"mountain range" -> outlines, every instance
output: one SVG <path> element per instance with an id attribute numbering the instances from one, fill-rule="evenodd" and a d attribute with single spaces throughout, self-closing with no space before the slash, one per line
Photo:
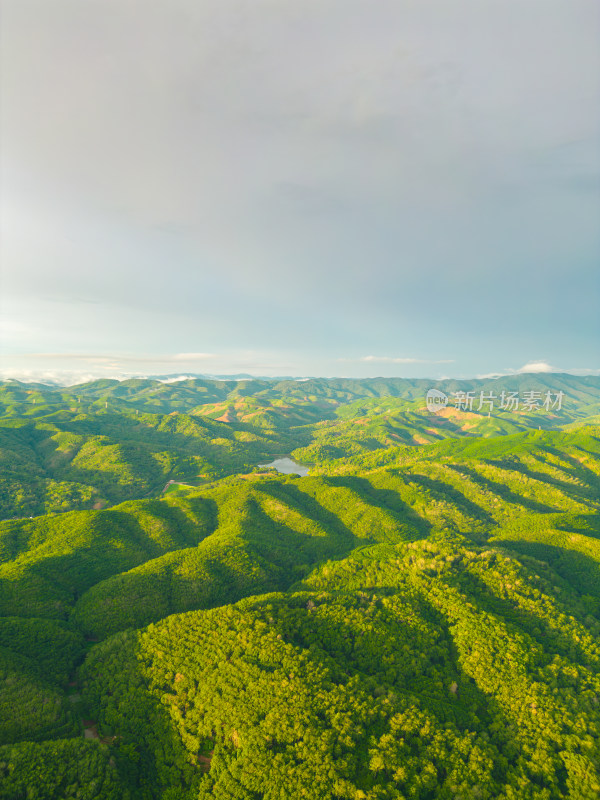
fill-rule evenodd
<path id="1" fill-rule="evenodd" d="M 0 526 L 0 798 L 168 800 L 385 799 L 590 800 L 600 796 L 600 379 L 558 375 L 520 375 L 495 380 L 435 383 L 399 379 L 279 381 L 96 381 L 67 389 L 9 381 L 0 385 L 0 482 L 3 519 Z M 285 454 L 310 467 L 308 476 L 283 475 L 256 465 Z M 431 412 L 425 398 L 432 387 L 448 396 L 447 404 Z M 519 407 L 498 408 L 502 393 L 519 395 Z M 470 392 L 475 408 L 457 408 Z"/>

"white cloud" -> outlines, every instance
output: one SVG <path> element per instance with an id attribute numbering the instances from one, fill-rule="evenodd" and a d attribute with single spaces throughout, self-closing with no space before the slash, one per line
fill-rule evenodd
<path id="1" fill-rule="evenodd" d="M 502 371 L 498 371 L 476 375 L 476 379 L 492 379 L 504 376 L 523 374 L 548 373 L 568 374 L 582 376 L 593 376 L 600 375 L 600 369 L 596 368 L 565 368 L 555 367 L 544 361 L 532 361 L 527 363 L 518 369 L 508 368 Z"/>
<path id="2" fill-rule="evenodd" d="M 530 361 L 515 372 L 520 373 L 544 373 L 559 372 L 562 371 L 552 366 L 548 363 L 544 361 Z"/>
<path id="3" fill-rule="evenodd" d="M 100 379 L 124 380 L 134 377 L 144 377 L 139 374 L 120 372 L 118 374 L 94 371 L 83 371 L 61 370 L 26 369 L 14 370 L 0 369 L 0 380 L 17 380 L 23 383 L 40 383 L 48 385 L 69 386 L 81 384 Z"/>
<path id="4" fill-rule="evenodd" d="M 157 381 L 164 384 L 168 384 L 180 382 L 196 378 L 196 375 L 188 374 L 190 375 L 180 375 L 176 377 L 166 378 L 167 379 L 156 378 Z"/>
<path id="5" fill-rule="evenodd" d="M 492 372 L 490 373 L 478 374 L 474 377 L 481 380 L 494 379 L 508 374 L 510 373 L 504 372 Z"/>

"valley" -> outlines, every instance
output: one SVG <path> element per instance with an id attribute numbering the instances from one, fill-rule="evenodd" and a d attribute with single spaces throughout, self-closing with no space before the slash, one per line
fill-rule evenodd
<path id="1" fill-rule="evenodd" d="M 3 517 L 0 532 L 0 798 L 80 798 L 160 800 L 287 798 L 369 800 L 454 798 L 590 800 L 600 794 L 600 379 L 535 375 L 498 379 L 498 383 L 565 392 L 566 402 L 554 414 L 430 413 L 425 406 L 426 382 L 393 380 L 284 382 L 252 381 L 101 381 L 67 389 L 4 382 L 0 389 L 0 446 Z M 310 470 L 304 477 L 255 467 L 273 463 L 283 452 Z M 492 391 L 493 381 L 443 387 L 449 391 Z"/>

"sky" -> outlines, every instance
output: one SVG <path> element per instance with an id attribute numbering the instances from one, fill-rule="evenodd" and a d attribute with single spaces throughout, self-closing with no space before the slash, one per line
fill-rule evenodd
<path id="1" fill-rule="evenodd" d="M 594 0 L 88 0 L 1 0 L 0 109 L 0 377 L 71 382 L 99 376 L 223 374 L 351 376 L 460 377 L 528 371 L 600 372 L 600 5 Z"/>

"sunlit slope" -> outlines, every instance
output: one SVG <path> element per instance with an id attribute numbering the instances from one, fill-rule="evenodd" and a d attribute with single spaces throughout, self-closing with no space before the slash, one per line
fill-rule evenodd
<path id="1" fill-rule="evenodd" d="M 81 672 L 88 699 L 98 710 L 100 730 L 117 736 L 121 748 L 135 747 L 140 797 L 158 797 L 171 786 L 180 798 L 430 798 L 594 798 L 600 791 L 598 768 L 600 732 L 598 619 L 587 616 L 575 593 L 543 564 L 518 561 L 500 549 L 419 542 L 376 546 L 319 568 L 298 593 L 266 595 L 213 611 L 175 615 L 142 631 L 119 634 L 93 649 Z"/>
<path id="2" fill-rule="evenodd" d="M 292 398 L 270 398 L 252 397 L 236 397 L 220 402 L 197 405 L 189 413 L 198 416 L 204 416 L 221 422 L 247 424 L 260 430 L 279 431 L 314 424 L 326 419 L 334 418 L 337 403 L 333 401 L 323 401 Z"/>
<path id="3" fill-rule="evenodd" d="M 559 431 L 528 430 L 504 436 L 451 438 L 417 447 L 400 445 L 368 453 L 362 452 L 352 457 L 332 459 L 327 463 L 313 465 L 312 474 L 356 474 L 384 466 L 396 465 L 403 468 L 412 464 L 427 462 L 467 462 L 473 459 L 515 465 L 521 464 L 521 471 L 526 472 L 530 467 L 539 468 L 549 474 L 555 462 L 572 471 L 579 469 L 584 477 L 593 478 L 585 466 L 590 457 L 595 463 L 600 453 L 600 427 L 596 425 L 579 425 L 571 431 Z M 594 465 L 591 471 L 598 475 L 598 468 Z"/>
<path id="4" fill-rule="evenodd" d="M 0 523 L 0 614 L 17 616 L 32 616 L 63 619 L 67 617 L 73 604 L 82 593 L 103 579 L 140 564 L 163 553 L 197 543 L 214 529 L 212 506 L 200 499 L 194 503 L 163 501 L 133 501 L 122 505 L 119 510 L 80 512 Z"/>
<path id="5" fill-rule="evenodd" d="M 7 518 L 112 504 L 128 499 L 159 495 L 168 480 L 188 480 L 197 483 L 235 473 L 251 470 L 256 463 L 293 449 L 302 438 L 292 438 L 285 432 L 274 432 L 239 424 L 235 427 L 207 418 L 182 414 L 115 413 L 100 409 L 91 414 L 63 409 L 34 419 L 0 419 L 0 515 Z"/>
<path id="6" fill-rule="evenodd" d="M 428 412 L 424 398 L 431 381 L 398 379 L 278 381 L 260 380 L 225 381 L 192 379 L 170 383 L 141 379 L 124 381 L 102 380 L 67 388 L 0 381 L 0 518 L 8 518 L 111 505 L 125 500 L 159 495 L 168 479 L 194 483 L 252 470 L 255 464 L 295 450 L 296 458 L 322 469 L 331 469 L 343 458 L 348 469 L 363 468 L 357 459 L 373 457 L 390 458 L 398 445 L 420 446 L 447 438 L 499 437 L 528 429 L 560 429 L 600 415 L 600 379 L 561 375 L 520 375 L 484 381 L 444 381 L 445 392 L 462 391 L 496 395 L 501 391 L 537 391 L 542 398 L 548 392 L 563 396 L 561 408 L 533 411 L 461 411 L 450 405 L 438 414 Z"/>
<path id="7" fill-rule="evenodd" d="M 577 572 L 590 593 L 596 592 L 597 513 L 600 502 L 600 443 L 595 436 L 580 432 L 576 434 L 518 434 L 503 447 L 485 449 L 488 459 L 464 452 L 476 443 L 443 443 L 420 449 L 412 458 L 405 454 L 399 464 L 368 470 L 359 475 L 327 475 L 303 478 L 237 477 L 159 500 L 133 501 L 105 511 L 79 512 L 0 523 L 0 612 L 10 615 L 64 619 L 69 617 L 89 635 L 102 636 L 126 627 L 143 625 L 174 612 L 222 604 L 259 592 L 286 589 L 324 559 L 345 556 L 358 546 L 379 542 L 411 541 L 436 534 L 461 535 L 480 544 L 495 536 L 530 553 L 532 545 L 548 546 L 553 560 L 578 559 Z"/>
<path id="8" fill-rule="evenodd" d="M 381 398 L 399 398 L 404 401 L 424 404 L 425 395 L 430 388 L 437 388 L 449 394 L 458 390 L 499 394 L 499 390 L 514 391 L 525 390 L 563 392 L 565 397 L 562 418 L 565 422 L 574 417 L 582 417 L 600 413 L 600 379 L 596 376 L 581 377 L 567 374 L 538 373 L 503 376 L 493 379 L 484 379 L 435 381 L 428 379 L 374 378 L 367 379 L 313 378 L 306 380 L 255 379 L 223 380 L 193 378 L 166 383 L 149 379 L 131 379 L 123 381 L 104 379 L 69 387 L 52 387 L 39 384 L 27 384 L 12 380 L 0 382 L 0 413 L 4 416 L 38 415 L 43 405 L 58 407 L 77 405 L 85 410 L 89 406 L 101 407 L 108 403 L 109 408 L 121 410 L 126 408 L 157 413 L 190 412 L 197 407 L 226 403 L 233 405 L 254 400 L 260 405 L 287 403 L 297 408 L 320 404 L 325 411 L 344 405 Z"/>
<path id="9" fill-rule="evenodd" d="M 425 445 L 448 439 L 464 439 L 477 440 L 502 437 L 531 430 L 551 431 L 564 428 L 578 430 L 584 425 L 597 425 L 597 416 L 583 417 L 577 422 L 568 424 L 560 414 L 553 412 L 527 411 L 511 412 L 496 410 L 492 413 L 460 410 L 450 406 L 435 414 L 428 411 L 422 399 L 410 401 L 394 398 L 379 398 L 369 401 L 363 400 L 339 407 L 336 411 L 337 419 L 324 421 L 312 427 L 312 440 L 307 446 L 296 449 L 293 454 L 296 459 L 319 469 L 335 467 L 337 460 L 355 468 L 369 463 L 369 457 L 382 459 L 381 463 L 394 458 L 394 447 Z"/>
<path id="10" fill-rule="evenodd" d="M 109 407 L 113 411 L 135 410 L 152 413 L 190 413 L 199 408 L 207 411 L 213 406 L 246 408 L 250 411 L 280 403 L 284 395 L 293 406 L 304 405 L 306 392 L 296 392 L 297 383 L 293 381 L 188 379 L 174 382 L 165 382 L 148 379 L 131 379 L 122 381 L 102 379 L 70 387 L 57 387 L 38 384 L 25 384 L 18 381 L 0 381 L 0 410 L 3 416 L 37 416 L 67 406 L 73 406 L 85 411 Z M 324 391 L 319 391 L 319 396 L 325 395 Z"/>
<path id="11" fill-rule="evenodd" d="M 545 429 L 556 427 L 559 418 L 555 415 L 547 415 L 543 418 L 528 414 L 497 413 L 492 416 L 449 408 L 438 414 L 433 414 L 427 410 L 422 399 L 411 401 L 394 398 L 377 399 L 368 401 L 360 401 L 339 407 L 336 413 L 337 419 L 323 422 L 314 428 L 311 443 L 295 452 L 295 457 L 306 463 L 322 465 L 340 458 L 348 458 L 400 445 L 422 445 L 451 438 L 507 435 L 542 425 Z"/>
<path id="12" fill-rule="evenodd" d="M 596 427 L 565 431 L 531 431 L 484 439 L 451 439 L 419 447 L 408 445 L 357 457 L 349 466 L 340 461 L 309 477 L 232 476 L 157 499 L 130 501 L 106 510 L 79 511 L 0 523 L 0 662 L 6 703 L 0 705 L 0 797 L 15 800 L 34 784 L 56 800 L 86 792 L 98 799 L 189 800 L 197 798 L 338 798 L 380 800 L 486 797 L 490 800 L 575 800 L 598 797 L 600 578 L 600 438 Z M 97 732 L 100 740 L 84 742 L 83 727 Z"/>

